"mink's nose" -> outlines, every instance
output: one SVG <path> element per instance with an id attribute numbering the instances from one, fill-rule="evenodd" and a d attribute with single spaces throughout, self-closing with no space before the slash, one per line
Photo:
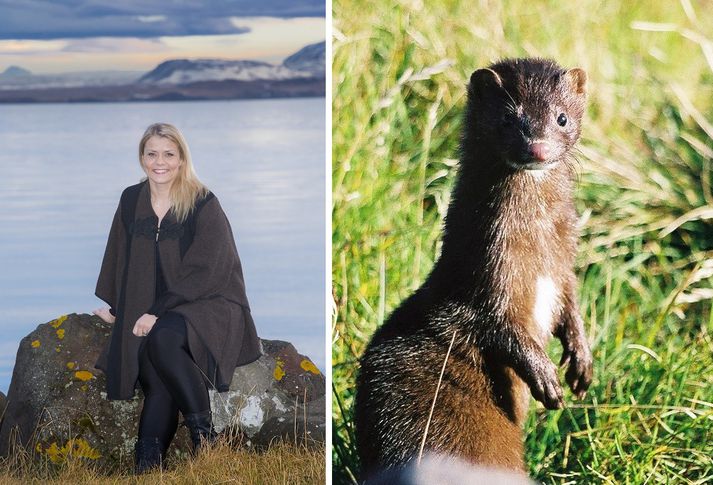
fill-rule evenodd
<path id="1" fill-rule="evenodd" d="M 530 145 L 528 151 L 530 156 L 539 161 L 544 161 L 548 159 L 551 153 L 550 145 L 546 142 L 535 142 Z"/>

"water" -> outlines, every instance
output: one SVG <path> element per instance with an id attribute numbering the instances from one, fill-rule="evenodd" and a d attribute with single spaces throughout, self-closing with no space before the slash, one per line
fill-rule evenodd
<path id="1" fill-rule="evenodd" d="M 243 266 L 247 290 L 258 332 L 262 338 L 288 340 L 324 370 L 325 286 L 325 102 L 323 98 L 283 100 L 254 100 L 193 102 L 0 105 L 0 374 L 0 390 L 7 392 L 20 339 L 40 324 L 64 314 L 88 312 L 104 304 L 93 293 L 111 221 L 123 188 L 139 181 L 143 175 L 137 160 L 137 144 L 145 128 L 155 121 L 167 121 L 179 127 L 187 139 L 199 178 L 217 195 L 231 223 Z"/>

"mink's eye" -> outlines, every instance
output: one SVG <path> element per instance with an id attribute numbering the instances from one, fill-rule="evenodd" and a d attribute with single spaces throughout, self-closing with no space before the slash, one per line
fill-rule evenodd
<path id="1" fill-rule="evenodd" d="M 557 122 L 559 126 L 564 127 L 567 123 L 568 120 L 566 115 L 564 114 L 566 113 L 560 113 L 557 119 Z"/>

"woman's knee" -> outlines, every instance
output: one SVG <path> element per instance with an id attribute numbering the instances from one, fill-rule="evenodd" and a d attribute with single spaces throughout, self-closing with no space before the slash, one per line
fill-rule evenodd
<path id="1" fill-rule="evenodd" d="M 152 329 L 146 337 L 147 341 L 146 344 L 149 357 L 153 359 L 158 353 L 163 353 L 180 347 L 180 340 L 174 333 L 163 328 Z"/>
<path id="2" fill-rule="evenodd" d="M 149 355 L 153 361 L 164 356 L 168 357 L 185 348 L 187 341 L 185 324 L 185 320 L 180 314 L 169 312 L 157 320 L 154 326 L 146 337 Z"/>

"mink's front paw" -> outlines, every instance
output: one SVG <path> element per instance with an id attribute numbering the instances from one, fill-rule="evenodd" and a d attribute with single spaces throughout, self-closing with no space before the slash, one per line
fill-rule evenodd
<path id="1" fill-rule="evenodd" d="M 580 342 L 571 349 L 565 349 L 561 361 L 561 365 L 569 364 L 565 376 L 567 382 L 570 388 L 577 398 L 583 398 L 592 381 L 593 369 L 593 362 L 591 352 L 586 342 Z"/>
<path id="2" fill-rule="evenodd" d="M 530 389 L 533 397 L 538 401 L 542 402 L 547 409 L 558 409 L 563 407 L 563 391 L 558 378 L 556 366 L 548 361 L 539 371 L 534 373 L 533 379 L 530 384 Z"/>

